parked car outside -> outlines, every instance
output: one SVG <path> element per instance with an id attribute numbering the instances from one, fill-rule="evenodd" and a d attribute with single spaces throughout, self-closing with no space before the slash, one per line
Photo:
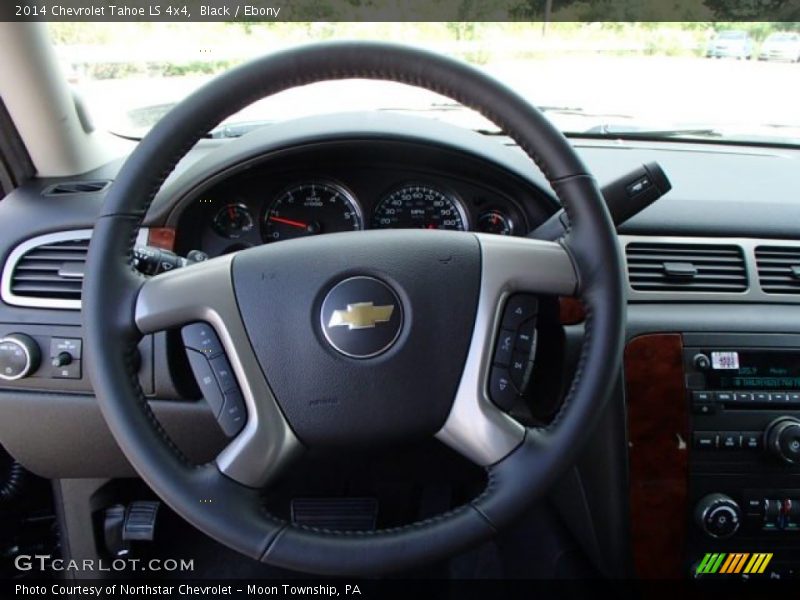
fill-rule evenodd
<path id="1" fill-rule="evenodd" d="M 708 44 L 706 54 L 707 58 L 718 58 L 729 57 L 748 60 L 752 58 L 753 50 L 753 43 L 751 38 L 747 32 L 739 30 L 728 30 L 719 32 Z"/>
<path id="2" fill-rule="evenodd" d="M 800 62 L 800 34 L 793 32 L 776 32 L 767 37 L 759 52 L 759 60 L 776 60 L 796 62 Z"/>

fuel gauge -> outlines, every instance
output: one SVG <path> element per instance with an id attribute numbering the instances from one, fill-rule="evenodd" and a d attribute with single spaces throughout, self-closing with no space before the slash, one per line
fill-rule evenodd
<path id="1" fill-rule="evenodd" d="M 477 226 L 478 231 L 486 233 L 491 233 L 501 235 L 513 235 L 513 223 L 509 217 L 503 213 L 497 210 L 490 210 L 481 214 L 478 219 Z"/>
<path id="2" fill-rule="evenodd" d="M 245 205 L 236 203 L 232 203 L 223 207 L 215 216 L 212 223 L 214 230 L 220 235 L 226 238 L 235 239 L 240 237 L 252 229 L 254 225 L 253 219 L 249 211 Z"/>

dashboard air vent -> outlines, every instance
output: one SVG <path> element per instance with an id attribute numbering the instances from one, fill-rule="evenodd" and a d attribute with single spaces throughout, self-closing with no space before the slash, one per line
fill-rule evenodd
<path id="1" fill-rule="evenodd" d="M 91 181 L 82 181 L 64 182 L 56 184 L 45 189 L 42 193 L 47 196 L 61 196 L 73 194 L 81 194 L 96 193 L 104 190 L 111 182 L 108 180 L 95 180 Z"/>
<path id="2" fill-rule="evenodd" d="M 763 291 L 768 294 L 800 294 L 800 247 L 758 246 L 755 250 L 756 259 L 760 284 Z"/>
<path id="3" fill-rule="evenodd" d="M 748 280 L 742 248 L 736 245 L 664 243 L 650 243 L 636 242 L 626 245 L 626 255 L 630 285 L 634 290 L 643 291 L 729 292 L 744 292 L 748 287 Z"/>
<path id="4" fill-rule="evenodd" d="M 83 229 L 46 234 L 27 240 L 12 250 L 3 268 L 0 292 L 4 303 L 17 306 L 65 309 L 79 309 L 81 304 L 81 287 L 92 229 Z"/>

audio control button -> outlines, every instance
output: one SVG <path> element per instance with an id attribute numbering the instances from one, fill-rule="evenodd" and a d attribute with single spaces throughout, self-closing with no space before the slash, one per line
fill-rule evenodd
<path id="1" fill-rule="evenodd" d="M 740 448 L 740 434 L 737 432 L 721 432 L 719 438 L 719 448 L 726 450 L 736 450 Z"/>
<path id="2" fill-rule="evenodd" d="M 692 391 L 692 398 L 694 402 L 705 403 L 713 401 L 713 397 L 711 392 L 705 391 Z"/>
<path id="3" fill-rule="evenodd" d="M 732 402 L 734 398 L 734 394 L 731 392 L 716 392 L 715 397 L 716 401 L 721 402 Z"/>
<path id="4" fill-rule="evenodd" d="M 693 437 L 694 447 L 699 450 L 712 450 L 717 448 L 718 435 L 715 432 L 694 432 Z"/>
<path id="5" fill-rule="evenodd" d="M 767 393 L 761 392 L 757 392 L 759 393 L 754 393 L 754 401 L 758 403 L 766 403 L 770 401 L 770 395 Z"/>
<path id="6" fill-rule="evenodd" d="M 734 394 L 734 401 L 738 404 L 749 403 L 753 403 L 753 393 L 748 393 L 738 392 Z"/>
<path id="7" fill-rule="evenodd" d="M 800 404 L 800 393 L 789 393 L 788 395 L 787 402 L 790 404 L 796 405 Z"/>
<path id="8" fill-rule="evenodd" d="M 769 396 L 771 396 L 771 401 L 774 403 L 785 403 L 787 400 L 787 395 L 784 393 L 773 393 Z"/>
<path id="9" fill-rule="evenodd" d="M 741 445 L 743 449 L 750 450 L 760 450 L 762 446 L 762 434 L 759 432 L 754 432 L 742 432 L 741 437 Z"/>

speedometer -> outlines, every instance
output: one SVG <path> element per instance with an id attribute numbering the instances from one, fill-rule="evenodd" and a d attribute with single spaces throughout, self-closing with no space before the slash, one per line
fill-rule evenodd
<path id="1" fill-rule="evenodd" d="M 265 242 L 278 241 L 318 234 L 359 230 L 364 228 L 361 213 L 353 196 L 341 186 L 333 183 L 315 183 L 298 184 L 286 190 L 275 199 L 266 212 L 262 228 L 262 234 Z"/>
<path id="2" fill-rule="evenodd" d="M 440 229 L 466 231 L 467 221 L 465 212 L 459 201 L 453 196 L 431 186 L 419 184 L 410 184 L 398 189 L 382 199 L 376 207 L 373 219 L 373 228 L 395 228 Z"/>

